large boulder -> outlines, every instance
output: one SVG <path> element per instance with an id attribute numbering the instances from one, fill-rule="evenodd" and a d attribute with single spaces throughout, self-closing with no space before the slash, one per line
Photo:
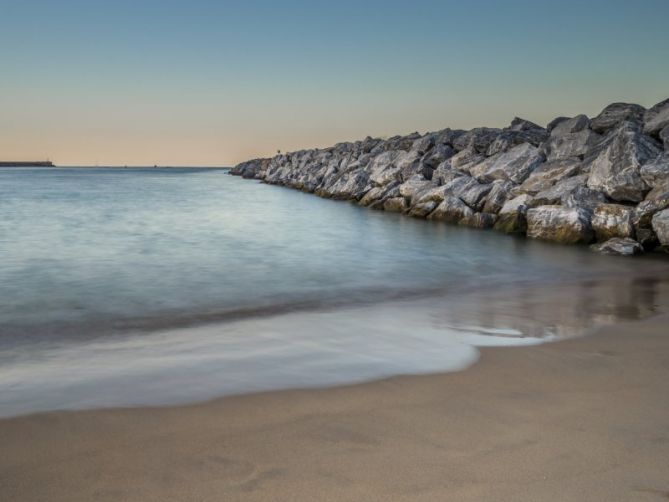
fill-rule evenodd
<path id="1" fill-rule="evenodd" d="M 659 155 L 661 150 L 657 142 L 642 133 L 639 125 L 632 122 L 625 122 L 609 135 L 599 153 L 590 163 L 590 175 L 588 181 L 588 187 L 603 191 L 609 197 L 617 201 L 626 202 L 640 202 L 650 188 L 644 181 L 640 174 L 640 169 L 643 164 Z"/>
<path id="2" fill-rule="evenodd" d="M 337 199 L 359 199 L 363 197 L 367 191 L 371 189 L 372 187 L 369 181 L 369 174 L 362 168 L 353 171 L 344 173 L 336 180 L 332 186 L 326 187 L 324 195 Z"/>
<path id="3" fill-rule="evenodd" d="M 510 182 L 505 180 L 497 180 L 492 183 L 491 189 L 485 200 L 483 208 L 483 212 L 487 213 L 496 214 L 500 211 L 505 203 L 510 197 L 510 192 L 514 185 Z"/>
<path id="4" fill-rule="evenodd" d="M 522 183 L 530 174 L 534 169 L 544 161 L 544 156 L 538 148 L 528 143 L 524 143 L 507 151 L 493 156 L 469 168 L 470 174 L 480 182 L 485 183 L 490 183 L 496 180 L 509 180 L 516 184 Z"/>
<path id="5" fill-rule="evenodd" d="M 642 123 L 645 111 L 645 108 L 637 104 L 619 103 L 614 103 L 607 106 L 598 116 L 591 120 L 591 129 L 600 134 L 605 133 L 621 124 L 622 122 L 627 121 Z"/>
<path id="6" fill-rule="evenodd" d="M 470 217 L 473 213 L 472 209 L 469 207 L 457 197 L 448 194 L 444 199 L 428 217 L 429 220 L 442 221 L 452 223 L 459 223 L 463 218 Z"/>
<path id="7" fill-rule="evenodd" d="M 532 197 L 526 194 L 523 194 L 507 201 L 500 210 L 494 226 L 495 230 L 507 233 L 524 233 L 527 227 L 526 220 L 526 214 L 532 203 Z"/>
<path id="8" fill-rule="evenodd" d="M 565 208 L 561 206 L 542 206 L 527 210 L 527 237 L 568 244 L 587 243 L 591 242 L 593 238 L 593 233 L 587 212 L 580 209 L 570 208 Z"/>
<path id="9" fill-rule="evenodd" d="M 537 205 L 553 205 L 560 204 L 562 200 L 578 188 L 585 185 L 587 181 L 587 175 L 579 175 L 566 178 L 556 183 L 552 186 L 535 194 L 534 198 Z"/>
<path id="10" fill-rule="evenodd" d="M 634 228 L 632 222 L 634 210 L 632 207 L 616 204 L 598 204 L 593 211 L 591 224 L 598 241 L 605 241 L 615 237 L 624 238 L 632 238 L 634 235 Z"/>
<path id="11" fill-rule="evenodd" d="M 652 227 L 659 241 L 662 246 L 669 246 L 669 209 L 665 209 L 653 215 L 652 222 Z"/>
<path id="12" fill-rule="evenodd" d="M 460 220 L 459 224 L 465 226 L 483 229 L 488 228 L 492 228 L 496 222 L 497 216 L 494 214 L 477 212 L 475 213 L 466 215 Z"/>
<path id="13" fill-rule="evenodd" d="M 414 175 L 399 186 L 399 191 L 400 195 L 412 201 L 417 195 L 434 187 L 435 186 L 431 181 L 427 180 L 421 175 Z"/>
<path id="14" fill-rule="evenodd" d="M 504 152 L 518 145 L 525 143 L 529 143 L 534 146 L 538 146 L 548 138 L 549 134 L 547 130 L 529 121 L 515 117 L 510 126 L 504 129 L 502 133 L 492 142 L 487 151 L 487 156 L 491 156 L 501 152 Z"/>
<path id="15" fill-rule="evenodd" d="M 590 129 L 590 120 L 584 115 L 581 115 L 559 122 L 551 131 L 549 139 L 542 146 L 548 161 L 573 157 L 583 157 L 601 141 L 602 137 Z"/>
<path id="16" fill-rule="evenodd" d="M 481 184 L 473 178 L 465 175 L 456 178 L 444 185 L 445 189 L 454 195 L 458 197 L 469 206 L 474 209 L 478 209 L 482 204 L 484 198 L 490 191 L 493 185 L 489 184 Z"/>
<path id="17" fill-rule="evenodd" d="M 663 129 L 669 125 L 669 99 L 666 99 L 646 111 L 644 118 L 644 133 L 652 135 L 656 135 Z"/>
<path id="18" fill-rule="evenodd" d="M 243 178 L 250 179 L 254 178 L 265 168 L 266 168 L 270 161 L 270 159 L 264 158 L 262 159 L 255 159 L 240 163 L 235 166 L 230 170 L 230 174 L 235 175 L 242 176 Z"/>
<path id="19" fill-rule="evenodd" d="M 468 131 L 454 139 L 452 145 L 457 151 L 461 151 L 470 148 L 480 153 L 485 153 L 493 142 L 502 133 L 501 129 L 481 127 Z"/>
<path id="20" fill-rule="evenodd" d="M 547 162 L 539 165 L 522 184 L 519 189 L 521 193 L 528 193 L 534 195 L 551 187 L 561 180 L 580 173 L 581 164 L 580 160 L 576 158 L 562 159 Z"/>
<path id="21" fill-rule="evenodd" d="M 663 154 L 659 155 L 654 159 L 641 166 L 640 171 L 640 175 L 642 179 L 648 186 L 653 187 L 669 183 L 669 151 L 665 151 Z"/>
<path id="22" fill-rule="evenodd" d="M 379 154 L 371 160 L 367 168 L 370 181 L 377 185 L 385 185 L 399 179 L 398 173 L 400 169 L 396 164 L 398 158 L 407 154 L 403 151 L 395 150 L 390 150 Z"/>
<path id="23" fill-rule="evenodd" d="M 398 212 L 402 213 L 408 209 L 408 205 L 406 199 L 403 197 L 392 197 L 385 200 L 383 204 L 383 209 L 388 212 Z"/>
<path id="24" fill-rule="evenodd" d="M 437 206 L 439 203 L 433 200 L 429 200 L 424 202 L 413 205 L 409 210 L 409 216 L 424 218 L 430 214 Z"/>
<path id="25" fill-rule="evenodd" d="M 594 251 L 602 254 L 613 255 L 630 256 L 643 253 L 643 247 L 635 240 L 628 238 L 619 238 L 612 238 L 602 243 L 594 244 L 591 247 Z"/>

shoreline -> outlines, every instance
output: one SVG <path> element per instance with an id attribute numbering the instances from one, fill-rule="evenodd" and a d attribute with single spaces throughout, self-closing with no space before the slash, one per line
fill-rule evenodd
<path id="1" fill-rule="evenodd" d="M 246 500 L 431 500 L 453 497 L 459 500 L 554 500 L 557 493 L 568 499 L 609 500 L 657 500 L 669 494 L 665 473 L 669 456 L 668 399 L 663 385 L 669 377 L 669 338 L 665 333 L 669 317 L 665 314 L 645 320 L 601 328 L 593 335 L 530 347 L 482 348 L 480 361 L 466 370 L 445 374 L 394 377 L 378 381 L 324 389 L 279 391 L 228 397 L 193 405 L 151 408 L 128 408 L 47 413 L 0 420 L 0 439 L 5 453 L 0 460 L 0 496 L 13 500 L 65 500 L 161 500 L 165 497 Z"/>

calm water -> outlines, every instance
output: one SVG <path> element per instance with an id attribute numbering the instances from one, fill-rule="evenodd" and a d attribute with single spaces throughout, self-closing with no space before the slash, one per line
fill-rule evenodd
<path id="1" fill-rule="evenodd" d="M 60 408 L 182 402 L 224 394 L 287 387 L 351 382 L 399 373 L 415 373 L 460 368 L 476 361 L 478 344 L 535 343 L 542 339 L 573 334 L 604 316 L 608 320 L 651 313 L 662 305 L 656 296 L 663 283 L 633 283 L 645 294 L 593 302 L 583 307 L 583 290 L 559 317 L 514 293 L 535 284 L 553 290 L 552 284 L 586 279 L 596 282 L 613 275 L 638 282 L 640 275 L 663 279 L 667 261 L 649 259 L 631 260 L 598 257 L 583 249 L 548 245 L 505 236 L 411 219 L 229 176 L 224 170 L 176 169 L 0 168 L 0 415 Z M 598 299 L 611 289 L 599 286 Z"/>

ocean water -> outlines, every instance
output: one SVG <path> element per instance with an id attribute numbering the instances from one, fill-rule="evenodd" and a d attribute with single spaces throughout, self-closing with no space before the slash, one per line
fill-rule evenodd
<path id="1" fill-rule="evenodd" d="M 477 346 L 536 343 L 579 334 L 598 323 L 650 315 L 664 305 L 666 260 L 647 258 L 636 260 L 600 257 L 583 248 L 557 246 L 374 211 L 296 191 L 237 178 L 220 169 L 0 168 L 0 412 L 2 416 L 56 409 L 190 402 L 228 394 L 283 388 L 341 384 L 394 375 L 461 369 L 477 361 Z"/>

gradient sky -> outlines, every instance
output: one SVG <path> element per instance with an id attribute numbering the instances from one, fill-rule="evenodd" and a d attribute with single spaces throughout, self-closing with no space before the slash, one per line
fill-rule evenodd
<path id="1" fill-rule="evenodd" d="M 347 140 L 453 127 L 504 126 L 516 115 L 544 124 L 557 115 L 594 114 L 611 101 L 630 101 L 649 106 L 669 96 L 669 0 L 569 0 L 546 2 L 523 0 L 306 1 L 144 0 L 0 0 L 0 161 L 50 158 L 59 164 L 228 165 L 253 157 Z"/>

